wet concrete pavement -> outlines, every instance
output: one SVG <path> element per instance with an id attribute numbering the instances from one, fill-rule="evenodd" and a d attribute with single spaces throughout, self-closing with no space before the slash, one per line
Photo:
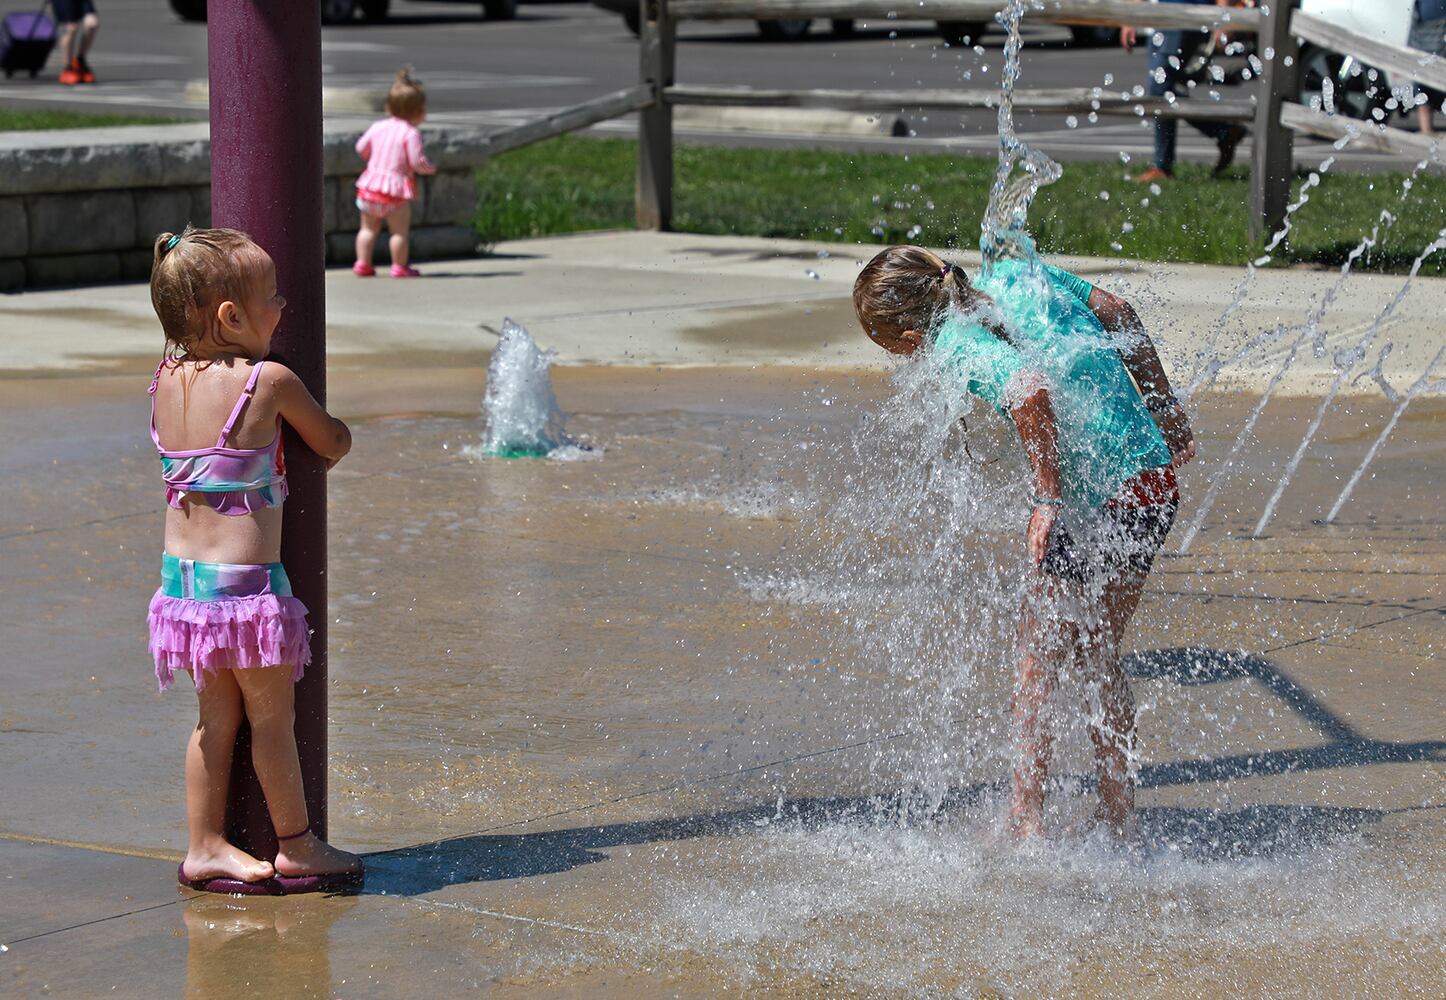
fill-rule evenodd
<path id="1" fill-rule="evenodd" d="M 1429 996 L 1442 979 L 1443 837 L 1442 518 L 1446 404 L 1429 397 L 1410 409 L 1336 526 L 1315 523 L 1390 412 L 1387 401 L 1360 394 L 1327 419 L 1265 539 L 1244 538 L 1317 402 L 1306 395 L 1278 398 L 1191 553 L 1162 558 L 1127 646 L 1141 710 L 1143 860 L 1072 840 L 1016 853 L 988 837 L 1001 773 L 989 755 L 961 763 L 953 792 L 918 816 L 907 799 L 914 765 L 935 735 L 917 730 L 909 681 L 857 656 L 809 603 L 772 600 L 750 581 L 778 570 L 809 523 L 807 467 L 889 391 L 878 371 L 795 366 L 561 368 L 555 384 L 571 428 L 604 449 L 591 462 L 507 461 L 476 458 L 485 354 L 355 349 L 341 334 L 331 370 L 333 408 L 353 422 L 357 450 L 331 475 L 331 828 L 337 843 L 370 853 L 367 890 L 349 899 L 229 900 L 179 893 L 172 874 L 184 841 L 180 754 L 195 711 L 186 691 L 155 694 L 142 635 L 161 534 L 153 456 L 143 428 L 148 360 L 135 354 L 0 377 L 4 642 L 0 707 L 0 982 L 16 996 L 748 996 Z M 1202 458 L 1185 476 L 1186 520 L 1255 396 L 1220 393 L 1201 403 Z M 999 712 L 1008 684 L 1004 669 L 979 687 L 978 710 Z M 1062 755 L 1066 774 L 1089 770 L 1078 745 Z"/>

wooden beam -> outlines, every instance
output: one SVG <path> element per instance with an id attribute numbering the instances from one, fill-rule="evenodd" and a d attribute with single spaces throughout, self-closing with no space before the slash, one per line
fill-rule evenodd
<path id="1" fill-rule="evenodd" d="M 911 109 L 985 109 L 997 107 L 1001 96 L 995 89 L 850 90 L 828 89 L 791 90 L 687 85 L 675 85 L 664 89 L 663 100 L 672 105 L 779 107 L 816 107 L 855 111 L 899 111 Z M 1103 115 L 1155 117 L 1249 123 L 1255 119 L 1254 103 L 1245 100 L 1219 101 L 1183 99 L 1170 102 L 1163 98 L 1140 98 L 1094 88 L 1016 90 L 1015 94 L 1016 110 L 1059 113 L 1096 111 Z"/>
<path id="2" fill-rule="evenodd" d="M 990 21 L 1006 5 L 1000 0 L 914 0 L 906 5 L 897 0 L 673 0 L 670 11 L 676 20 L 854 18 L 960 21 Z M 1261 20 L 1257 9 L 1185 4 L 1155 4 L 1132 0 L 1043 0 L 1039 8 L 1031 6 L 1024 15 L 1032 21 L 1110 26 L 1127 25 L 1165 30 L 1207 30 L 1219 27 L 1242 33 L 1256 33 Z"/>
<path id="3" fill-rule="evenodd" d="M 1250 214 L 1250 231 L 1253 242 L 1260 243 L 1275 233 L 1284 221 L 1293 170 L 1293 132 L 1281 124 L 1281 107 L 1285 100 L 1294 100 L 1298 93 L 1299 53 L 1296 41 L 1290 30 L 1290 15 L 1296 0 L 1271 0 L 1260 6 L 1264 19 L 1257 43 L 1260 54 L 1270 52 L 1273 57 L 1264 59 L 1258 90 L 1252 154 Z"/>
<path id="4" fill-rule="evenodd" d="M 1423 160 L 1442 166 L 1446 161 L 1446 141 L 1427 137 L 1411 132 L 1341 115 L 1329 115 L 1293 102 L 1285 102 L 1281 108 L 1281 124 L 1294 131 L 1325 139 L 1337 140 L 1348 138 L 1353 147 L 1396 154 L 1416 160 Z"/>
<path id="5" fill-rule="evenodd" d="M 1319 17 L 1297 10 L 1291 20 L 1291 31 L 1295 36 L 1332 51 L 1353 56 L 1369 66 L 1390 72 L 1441 90 L 1446 90 L 1446 60 L 1426 52 L 1369 38 L 1331 23 Z"/>
<path id="6" fill-rule="evenodd" d="M 649 87 L 635 86 L 594 99 L 515 126 L 488 133 L 486 139 L 485 156 L 491 156 L 588 127 L 597 123 L 647 108 L 654 103 L 654 95 Z"/>
<path id="7" fill-rule="evenodd" d="M 635 218 L 638 229 L 666 231 L 671 228 L 673 173 L 673 142 L 672 109 L 662 98 L 663 91 L 674 83 L 676 30 L 670 8 L 672 0 L 638 0 L 640 4 L 640 87 L 648 92 L 648 104 L 639 117 L 639 139 L 635 194 Z"/>

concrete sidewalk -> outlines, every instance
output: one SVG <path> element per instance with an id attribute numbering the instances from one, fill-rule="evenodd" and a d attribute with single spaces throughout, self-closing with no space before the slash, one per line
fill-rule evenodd
<path id="1" fill-rule="evenodd" d="M 234 900 L 179 892 L 173 874 L 184 843 L 181 758 L 196 708 L 184 686 L 158 697 L 145 653 L 144 613 L 160 551 L 161 504 L 143 386 L 161 345 L 143 286 L 0 297 L 0 809 L 0 994 L 19 997 L 568 997 L 1427 996 L 1444 977 L 1446 744 L 1441 734 L 1446 401 L 1426 398 L 1406 412 L 1336 526 L 1315 521 L 1393 409 L 1373 386 L 1326 419 L 1265 539 L 1244 538 L 1318 401 L 1289 395 L 1271 404 L 1190 554 L 1162 557 L 1127 645 L 1138 703 L 1145 854 L 1131 859 L 1075 838 L 1017 853 L 993 839 L 1004 738 L 954 745 L 976 715 L 1006 724 L 1009 642 L 978 688 L 935 721 L 920 702 L 945 668 L 863 658 L 809 593 L 854 582 L 814 576 L 815 463 L 850 439 L 861 409 L 886 396 L 885 359 L 853 330 L 847 299 L 859 248 L 627 232 L 508 244 L 496 258 L 429 266 L 422 282 L 329 274 L 330 405 L 353 424 L 357 448 L 329 477 L 331 829 L 337 843 L 368 853 L 368 885 L 359 897 Z M 571 430 L 604 446 L 598 461 L 492 461 L 475 457 L 486 355 L 504 315 L 525 323 L 568 364 L 554 379 Z M 1231 300 L 1239 273 L 1203 267 L 1113 275 L 1095 261 L 1078 270 L 1134 294 L 1179 366 Z M 1184 472 L 1185 518 L 1191 517 L 1257 396 L 1217 391 L 1200 399 L 1201 458 Z M 1433 350 L 1444 285 L 1429 281 L 1402 305 L 1390 371 L 1400 388 Z M 1329 275 L 1272 271 L 1242 309 L 1251 327 L 1300 322 Z M 1352 279 L 1328 322 L 1333 344 L 1354 335 L 1402 279 Z M 1060 823 L 1089 811 L 1087 742 L 1079 732 L 1061 743 Z M 1002 430 L 980 427 L 970 437 L 989 457 L 1007 452 Z M 946 786 L 937 800 L 914 790 L 942 769 Z"/>
<path id="2" fill-rule="evenodd" d="M 422 351 L 474 360 L 490 349 L 504 316 L 521 323 L 565 365 L 794 365 L 830 369 L 885 368 L 889 360 L 859 336 L 848 299 L 858 269 L 878 248 L 809 242 L 626 231 L 509 242 L 487 258 L 425 264 L 426 280 L 358 279 L 343 269 L 328 272 L 328 349 L 334 356 Z M 1303 325 L 1315 311 L 1329 353 L 1356 345 L 1379 323 L 1366 367 L 1386 340 L 1395 344 L 1385 367 L 1401 388 L 1417 376 L 1443 341 L 1441 316 L 1446 313 L 1446 279 L 1418 279 L 1397 307 L 1389 305 L 1407 280 L 1399 276 L 1352 275 L 1332 297 L 1336 271 L 1266 270 L 1249 279 L 1243 269 L 1196 265 L 1142 265 L 1137 262 L 1060 258 L 1060 263 L 1134 301 L 1178 379 L 1198 366 L 1197 353 L 1207 349 L 1227 357 L 1251 338 L 1280 325 Z M 144 285 L 116 285 L 0 296 L 0 370 L 75 369 L 159 354 L 159 333 Z M 1285 360 L 1294 336 L 1287 336 L 1237 359 L 1225 370 L 1224 385 L 1247 389 L 1263 387 Z M 1332 379 L 1331 354 L 1317 356 L 1305 344 L 1282 381 L 1284 393 L 1319 392 Z M 1379 392 L 1368 379 L 1346 391 Z M 959 255 L 966 267 L 977 266 L 977 254 Z"/>

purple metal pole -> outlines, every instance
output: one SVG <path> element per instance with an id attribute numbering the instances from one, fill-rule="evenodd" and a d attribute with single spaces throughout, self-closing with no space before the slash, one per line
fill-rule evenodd
<path id="1" fill-rule="evenodd" d="M 209 5 L 208 33 L 213 225 L 246 230 L 275 260 L 279 288 L 288 303 L 273 344 L 273 356 L 295 370 L 319 401 L 325 402 L 325 334 L 322 127 L 319 3 L 300 0 L 229 0 Z M 309 608 L 313 660 L 296 689 L 296 731 L 311 827 L 322 838 L 327 830 L 327 698 L 326 485 L 324 463 L 288 430 L 284 445 L 291 493 L 284 509 L 282 558 L 296 594 Z M 261 858 L 275 857 L 275 835 L 250 761 L 249 732 L 238 741 L 226 825 L 233 842 Z"/>

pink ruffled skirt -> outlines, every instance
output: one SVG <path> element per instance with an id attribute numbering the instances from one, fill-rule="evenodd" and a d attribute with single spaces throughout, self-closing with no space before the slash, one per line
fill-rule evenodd
<path id="1" fill-rule="evenodd" d="M 310 636 L 304 604 L 291 593 L 290 583 L 281 564 L 250 565 L 211 563 L 182 559 L 167 554 L 163 556 L 162 584 L 150 602 L 148 618 L 151 650 L 161 691 L 169 689 L 177 672 L 190 673 L 197 691 L 205 687 L 208 672 L 290 665 L 293 681 L 300 680 L 311 659 Z"/>

